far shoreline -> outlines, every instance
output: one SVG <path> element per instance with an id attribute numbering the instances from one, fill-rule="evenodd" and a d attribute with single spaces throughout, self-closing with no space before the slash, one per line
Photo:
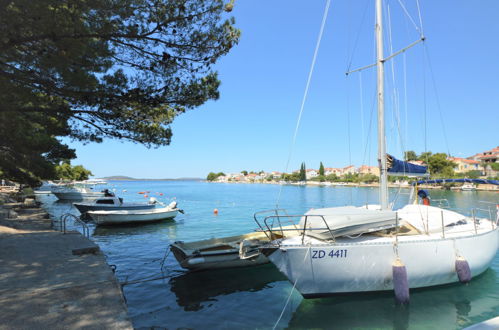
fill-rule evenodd
<path id="1" fill-rule="evenodd" d="M 247 181 L 217 181 L 202 180 L 202 181 L 210 183 L 243 184 L 266 184 L 281 185 L 304 186 L 332 187 L 365 187 L 378 188 L 380 183 L 337 183 L 312 181 L 298 182 L 288 182 L 266 181 L 253 181 L 255 182 Z M 459 187 L 452 187 L 448 189 L 443 186 L 439 185 L 418 185 L 419 188 L 426 189 L 444 190 L 457 191 L 464 191 Z M 475 191 L 484 191 L 499 192 L 499 187 L 493 185 L 481 184 L 477 184 Z M 390 188 L 405 188 L 410 189 L 412 185 L 408 184 L 399 184 L 389 183 L 388 186 Z"/>

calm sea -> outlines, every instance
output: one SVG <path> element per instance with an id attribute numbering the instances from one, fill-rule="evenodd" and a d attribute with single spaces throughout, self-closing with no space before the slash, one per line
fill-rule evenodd
<path id="1" fill-rule="evenodd" d="M 281 187 L 279 207 L 284 208 L 295 214 L 302 213 L 311 208 L 348 205 L 360 205 L 377 202 L 377 188 L 296 186 L 284 186 L 260 184 L 228 184 L 187 181 L 143 181 L 139 182 L 115 181 L 109 185 L 128 202 L 147 200 L 139 191 L 149 191 L 148 195 L 165 202 L 176 200 L 185 213 L 177 216 L 175 220 L 137 226 L 93 228 L 91 239 L 101 246 L 109 264 L 117 265 L 116 274 L 120 282 L 129 282 L 123 288 L 130 316 L 135 328 L 244 329 L 266 329 L 274 327 L 290 294 L 291 298 L 276 328 L 308 329 L 458 329 L 499 315 L 499 253 L 495 258 L 490 269 L 466 285 L 458 284 L 411 291 L 411 303 L 407 306 L 396 305 L 392 293 L 351 294 L 320 299 L 304 300 L 298 292 L 292 292 L 292 285 L 270 264 L 257 267 L 189 273 L 184 271 L 168 251 L 169 244 L 177 240 L 190 241 L 245 233 L 257 228 L 253 220 L 253 212 L 275 208 Z M 430 191 L 433 199 L 446 199 L 454 210 L 472 207 L 486 208 L 499 201 L 499 193 L 487 192 L 466 192 Z M 79 213 L 69 204 L 57 202 L 54 196 L 46 196 L 41 198 L 55 220 L 65 212 Z M 402 190 L 395 204 L 402 205 L 407 201 L 409 190 Z M 398 193 L 399 189 L 391 189 L 392 199 Z M 218 209 L 218 215 L 214 215 L 213 209 Z"/>

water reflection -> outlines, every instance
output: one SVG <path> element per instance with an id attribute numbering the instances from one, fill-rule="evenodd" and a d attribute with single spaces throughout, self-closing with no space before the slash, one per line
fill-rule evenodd
<path id="1" fill-rule="evenodd" d="M 178 305 L 184 308 L 185 311 L 197 311 L 203 308 L 203 302 L 216 301 L 218 296 L 226 295 L 238 292 L 256 292 L 269 287 L 270 283 L 278 281 L 286 281 L 286 279 L 272 264 L 267 264 L 261 266 L 199 272 L 189 272 L 177 277 L 172 278 L 169 283 L 171 291 L 176 295 Z"/>
<path id="2" fill-rule="evenodd" d="M 106 236 L 134 236 L 141 235 L 150 234 L 154 233 L 161 234 L 165 233 L 168 237 L 176 237 L 176 221 L 173 219 L 167 219 L 159 222 L 141 223 L 130 223 L 117 225 L 101 226 L 96 226 L 92 236 L 102 238 Z"/>
<path id="3" fill-rule="evenodd" d="M 497 275 L 494 270 L 490 269 L 482 275 L 474 279 L 468 285 L 456 284 L 424 289 L 411 290 L 411 300 L 409 305 L 405 306 L 395 304 L 392 292 L 341 295 L 328 298 L 303 300 L 299 306 L 294 312 L 288 326 L 292 329 L 319 328 L 336 329 L 356 328 L 369 329 L 377 328 L 410 329 L 418 328 L 431 329 L 448 329 L 451 324 L 459 328 L 484 320 L 484 315 L 496 315 L 499 309 L 499 303 L 496 292 L 488 292 L 487 290 L 494 286 Z"/>

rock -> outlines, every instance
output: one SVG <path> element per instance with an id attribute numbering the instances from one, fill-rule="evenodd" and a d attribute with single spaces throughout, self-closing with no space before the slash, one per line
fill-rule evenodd
<path id="1" fill-rule="evenodd" d="M 26 198 L 24 201 L 23 206 L 26 207 L 34 207 L 36 206 L 36 202 L 35 199 L 31 198 Z"/>
<path id="2" fill-rule="evenodd" d="M 8 218 L 9 214 L 9 210 L 5 209 L 0 209 L 0 220 L 4 220 Z"/>
<path id="3" fill-rule="evenodd" d="M 11 209 L 9 210 L 8 211 L 8 218 L 13 219 L 17 218 L 18 217 L 18 213 L 15 211 Z"/>

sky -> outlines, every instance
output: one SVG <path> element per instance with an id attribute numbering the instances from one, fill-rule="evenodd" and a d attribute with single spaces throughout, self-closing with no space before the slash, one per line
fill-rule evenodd
<path id="1" fill-rule="evenodd" d="M 205 177 L 210 172 L 237 173 L 241 171 L 290 171 L 298 169 L 302 161 L 309 168 L 318 168 L 320 162 L 329 167 L 377 165 L 376 111 L 375 94 L 376 72 L 374 68 L 346 76 L 347 67 L 353 69 L 374 63 L 375 55 L 374 32 L 374 0 L 332 0 L 295 143 L 292 142 L 327 0 L 236 0 L 232 15 L 242 32 L 239 44 L 215 65 L 221 81 L 219 100 L 209 102 L 176 118 L 172 125 L 173 137 L 170 146 L 149 149 L 141 145 L 117 140 L 86 144 L 65 140 L 78 154 L 72 165 L 80 164 L 91 170 L 95 177 L 122 175 L 138 178 L 162 178 Z M 460 0 L 420 1 L 421 21 L 415 0 L 384 0 L 385 42 L 385 57 L 419 39 L 421 28 L 426 38 L 425 44 L 419 44 L 385 64 L 386 134 L 387 152 L 401 158 L 404 150 L 444 152 L 456 157 L 465 157 L 499 146 L 499 21 L 497 17 L 499 2 L 495 0 L 468 1 Z"/>

